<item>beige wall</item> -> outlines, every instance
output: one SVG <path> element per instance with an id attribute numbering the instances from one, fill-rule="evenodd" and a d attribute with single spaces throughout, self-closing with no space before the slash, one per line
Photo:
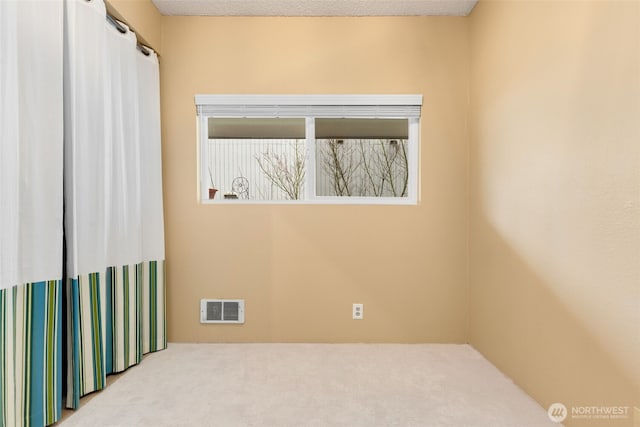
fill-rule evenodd
<path id="1" fill-rule="evenodd" d="M 110 0 L 111 6 L 161 53 L 164 175 L 168 272 L 168 329 L 170 341 L 431 342 L 470 342 L 544 406 L 557 401 L 569 405 L 640 405 L 640 130 L 639 2 L 481 2 L 469 18 L 231 18 L 160 17 L 149 0 Z M 425 97 L 421 135 L 421 204 L 416 207 L 309 206 L 202 206 L 197 203 L 195 111 L 192 96 L 197 93 L 422 93 Z M 242 326 L 203 326 L 198 323 L 198 301 L 204 297 L 246 298 L 248 322 Z M 365 303 L 365 321 L 350 320 L 352 302 Z M 567 425 L 601 425 L 568 420 Z M 472 127 L 467 132 L 468 111 Z"/>
<path id="2" fill-rule="evenodd" d="M 108 10 L 111 15 L 126 22 L 136 33 L 139 41 L 153 48 L 157 53 L 161 54 L 161 16 L 159 12 L 150 0 L 105 0 L 107 5 Z"/>
<path id="3" fill-rule="evenodd" d="M 162 17 L 162 84 L 163 146 L 168 292 L 168 336 L 170 341 L 216 342 L 229 341 L 323 342 L 465 342 L 467 335 L 468 266 L 467 194 L 468 26 L 465 18 L 251 18 Z M 194 94 L 224 94 L 424 94 L 421 146 L 421 201 L 419 206 L 244 206 L 200 205 L 196 198 L 196 139 Z M 199 300 L 203 298 L 246 298 L 246 324 L 241 326 L 199 325 Z M 351 321 L 351 304 L 364 302 L 364 321 Z"/>
<path id="4" fill-rule="evenodd" d="M 482 1 L 471 16 L 472 118 L 470 155 L 471 209 L 471 283 L 470 342 L 544 406 L 557 402 L 579 406 L 640 404 L 640 2 L 503 2 Z M 631 425 L 631 420 L 580 422 L 568 420 L 565 425 L 606 426 Z"/>

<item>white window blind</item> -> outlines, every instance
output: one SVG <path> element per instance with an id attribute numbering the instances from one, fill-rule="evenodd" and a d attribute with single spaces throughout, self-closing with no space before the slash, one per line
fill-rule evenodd
<path id="1" fill-rule="evenodd" d="M 195 95 L 195 102 L 198 116 L 228 117 L 328 117 L 333 118 L 348 117 L 355 118 L 359 117 L 374 118 L 419 118 L 422 104 L 422 95 L 287 95 Z"/>

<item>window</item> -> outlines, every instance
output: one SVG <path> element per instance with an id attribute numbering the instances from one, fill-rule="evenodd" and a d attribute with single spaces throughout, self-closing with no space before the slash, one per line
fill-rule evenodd
<path id="1" fill-rule="evenodd" d="M 203 203 L 326 203 L 416 204 L 418 197 L 418 131 L 422 97 L 418 95 L 316 95 L 298 96 L 196 95 L 200 148 L 200 198 Z"/>
<path id="2" fill-rule="evenodd" d="M 206 144 L 206 164 L 208 179 L 208 188 L 215 188 L 223 192 L 222 196 L 215 195 L 213 200 L 220 199 L 264 201 L 291 200 L 302 200 L 306 197 L 304 192 L 305 174 L 305 118 L 208 118 L 208 138 Z"/>

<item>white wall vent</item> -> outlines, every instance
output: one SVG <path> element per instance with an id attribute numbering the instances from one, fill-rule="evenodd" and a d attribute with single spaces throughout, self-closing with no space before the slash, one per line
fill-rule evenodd
<path id="1" fill-rule="evenodd" d="M 200 323 L 229 323 L 240 324 L 244 323 L 244 300 L 226 300 L 202 299 L 200 309 Z"/>

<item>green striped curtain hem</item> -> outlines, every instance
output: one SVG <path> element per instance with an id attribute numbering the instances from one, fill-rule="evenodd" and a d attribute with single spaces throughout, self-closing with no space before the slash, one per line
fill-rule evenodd
<path id="1" fill-rule="evenodd" d="M 62 281 L 52 280 L 21 285 L 0 291 L 0 343 L 2 347 L 0 354 L 0 426 L 13 427 L 38 427 L 52 424 L 60 418 L 62 407 L 62 364 L 61 355 L 62 335 L 61 331 L 62 313 Z"/>
<path id="2" fill-rule="evenodd" d="M 71 408 L 79 407 L 81 396 L 105 388 L 107 375 L 123 371 L 141 362 L 144 353 L 166 349 L 165 284 L 165 261 L 161 260 L 108 268 L 105 272 L 82 275 L 67 282 L 67 299 L 68 359 L 66 407 Z"/>
<path id="3" fill-rule="evenodd" d="M 109 312 L 107 328 L 107 373 L 114 373 L 121 372 L 141 361 L 142 357 L 141 339 L 142 335 L 141 312 L 142 308 L 141 293 L 141 286 L 142 274 L 140 265 L 128 265 L 119 267 L 112 267 L 107 270 L 107 279 L 109 294 L 107 301 L 107 311 Z"/>
<path id="4" fill-rule="evenodd" d="M 77 408 L 79 404 L 79 398 L 88 393 L 102 389 L 106 382 L 106 373 L 104 365 L 104 345 L 105 325 L 101 318 L 105 308 L 105 285 L 104 274 L 96 273 L 82 275 L 74 279 L 68 279 L 66 291 L 67 301 L 67 386 L 66 407 Z"/>
<path id="5" fill-rule="evenodd" d="M 165 265 L 164 261 L 153 261 L 143 264 L 145 269 L 144 273 L 143 290 L 143 312 L 144 316 L 143 333 L 143 353 L 147 353 L 165 349 L 167 345 L 166 334 L 166 322 L 165 318 L 166 314 L 165 279 Z"/>

